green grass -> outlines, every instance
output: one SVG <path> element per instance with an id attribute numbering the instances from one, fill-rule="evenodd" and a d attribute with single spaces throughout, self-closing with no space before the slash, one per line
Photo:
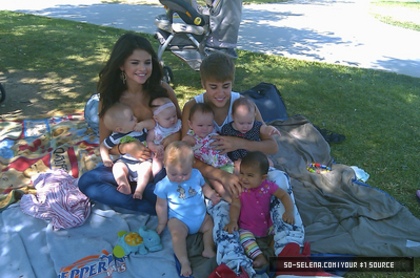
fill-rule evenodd
<path id="1" fill-rule="evenodd" d="M 420 25 L 415 23 L 411 22 L 404 21 L 394 20 L 392 16 L 382 16 L 378 14 L 373 14 L 375 18 L 385 23 L 396 26 L 417 31 L 420 31 Z M 419 15 L 420 17 L 420 12 Z"/>
<path id="2" fill-rule="evenodd" d="M 389 8 L 396 7 L 403 7 L 407 8 L 420 10 L 420 2 L 409 1 L 405 2 L 399 1 L 372 1 L 371 3 L 378 6 L 387 7 L 391 7 Z"/>
<path id="3" fill-rule="evenodd" d="M 400 27 L 417 31 L 420 31 L 420 2 L 406 1 L 408 2 L 394 1 L 370 1 L 370 13 L 377 19 L 384 23 Z"/>
<path id="4" fill-rule="evenodd" d="M 250 88 L 260 82 L 273 83 L 278 87 L 286 103 L 289 115 L 302 114 L 316 125 L 347 135 L 344 143 L 331 146 L 331 154 L 338 163 L 358 166 L 370 174 L 369 184 L 386 192 L 405 205 L 416 217 L 420 216 L 418 204 L 415 197 L 416 190 L 420 189 L 420 173 L 417 163 L 420 156 L 420 114 L 417 110 L 420 106 L 420 79 L 386 72 L 290 59 L 244 51 L 238 51 L 239 57 L 236 61 L 237 71 L 233 90 L 240 91 Z M 64 86 L 69 83 L 69 91 L 64 95 L 59 88 L 36 92 L 44 97 L 56 99 L 56 109 L 82 108 L 90 95 L 95 92 L 98 73 L 108 56 L 111 48 L 117 39 L 125 30 L 96 26 L 94 25 L 4 11 L 0 11 L 0 72 L 28 71 L 37 76 L 47 77 Z M 181 106 L 192 97 L 202 92 L 199 75 L 173 55 L 166 53 L 164 57 L 165 63 L 171 67 L 175 76 L 173 87 L 176 92 Z M 378 274 L 348 274 L 347 277 L 420 277 L 417 264 L 417 272 L 399 275 Z M 152 42 L 157 49 L 157 41 L 150 35 L 144 35 Z M 66 84 L 62 84 L 62 80 L 67 80 Z"/>
<path id="5" fill-rule="evenodd" d="M 37 82 L 41 82 L 43 78 L 48 79 L 49 84 L 63 84 L 62 80 L 67 79 L 68 86 L 73 94 L 63 95 L 59 90 L 48 90 L 42 97 L 48 99 L 56 100 L 59 109 L 75 107 L 82 107 L 89 95 L 95 92 L 98 73 L 110 49 L 117 39 L 124 31 L 110 28 L 106 29 L 93 25 L 21 14 L 1 11 L 0 16 L 0 65 L 0 71 L 4 72 L 25 71 L 33 72 L 34 76 L 38 78 Z M 39 94 L 41 92 L 33 92 Z"/>

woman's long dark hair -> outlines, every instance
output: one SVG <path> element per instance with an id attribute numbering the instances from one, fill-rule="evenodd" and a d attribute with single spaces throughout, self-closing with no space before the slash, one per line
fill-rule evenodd
<path id="1" fill-rule="evenodd" d="M 156 54 L 150 42 L 145 38 L 133 33 L 128 33 L 121 36 L 115 44 L 113 48 L 109 59 L 103 68 L 99 73 L 99 81 L 97 85 L 97 90 L 100 94 L 100 98 L 102 105 L 99 117 L 103 117 L 106 111 L 114 104 L 118 102 L 123 92 L 127 89 L 127 85 L 123 83 L 120 76 L 121 74 L 121 67 L 129 56 L 132 55 L 135 50 L 140 49 L 149 53 L 152 58 L 152 73 L 148 80 L 143 85 L 143 89 L 149 97 L 149 100 L 153 98 L 153 95 L 168 95 L 165 88 L 161 87 L 161 82 L 163 75 L 163 71 Z"/>

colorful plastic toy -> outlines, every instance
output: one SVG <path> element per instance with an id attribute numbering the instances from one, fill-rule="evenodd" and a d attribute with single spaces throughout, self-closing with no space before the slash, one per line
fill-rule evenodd
<path id="1" fill-rule="evenodd" d="M 163 248 L 161 244 L 159 235 L 157 234 L 155 230 L 146 230 L 146 226 L 142 226 L 138 232 L 132 231 L 133 232 L 121 231 L 118 234 L 119 240 L 118 245 L 114 247 L 113 251 L 114 257 L 121 258 L 128 255 L 133 252 L 143 255 L 147 254 L 149 252 L 154 252 L 162 250 Z"/>
<path id="2" fill-rule="evenodd" d="M 322 174 L 331 171 L 331 168 L 325 165 L 317 163 L 311 163 L 307 166 L 307 170 L 314 173 Z M 324 170 L 319 170 L 319 168 L 322 169 Z"/>

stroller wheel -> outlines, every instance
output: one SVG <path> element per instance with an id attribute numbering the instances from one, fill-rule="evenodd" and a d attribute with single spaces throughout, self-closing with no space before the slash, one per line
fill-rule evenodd
<path id="1" fill-rule="evenodd" d="M 0 84 L 0 103 L 4 101 L 5 100 L 6 94 L 5 90 L 1 83 Z"/>
<path id="2" fill-rule="evenodd" d="M 171 68 L 169 66 L 165 66 L 163 67 L 164 73 L 164 78 L 163 78 L 165 82 L 169 84 L 169 83 L 173 82 L 173 74 Z"/>

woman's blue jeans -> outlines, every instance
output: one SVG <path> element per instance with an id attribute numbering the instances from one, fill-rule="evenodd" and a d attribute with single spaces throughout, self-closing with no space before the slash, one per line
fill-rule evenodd
<path id="1" fill-rule="evenodd" d="M 166 172 L 164 168 L 155 176 L 153 182 L 149 183 L 143 193 L 143 199 L 134 199 L 132 194 L 128 195 L 121 193 L 117 190 L 117 183 L 113 175 L 111 167 L 107 167 L 101 165 L 83 174 L 80 178 L 78 184 L 80 190 L 91 199 L 112 207 L 118 207 L 135 211 L 147 213 L 151 215 L 156 215 L 155 207 L 157 198 L 154 192 L 156 183 L 166 176 Z M 132 192 L 134 192 L 137 183 L 131 183 Z"/>

